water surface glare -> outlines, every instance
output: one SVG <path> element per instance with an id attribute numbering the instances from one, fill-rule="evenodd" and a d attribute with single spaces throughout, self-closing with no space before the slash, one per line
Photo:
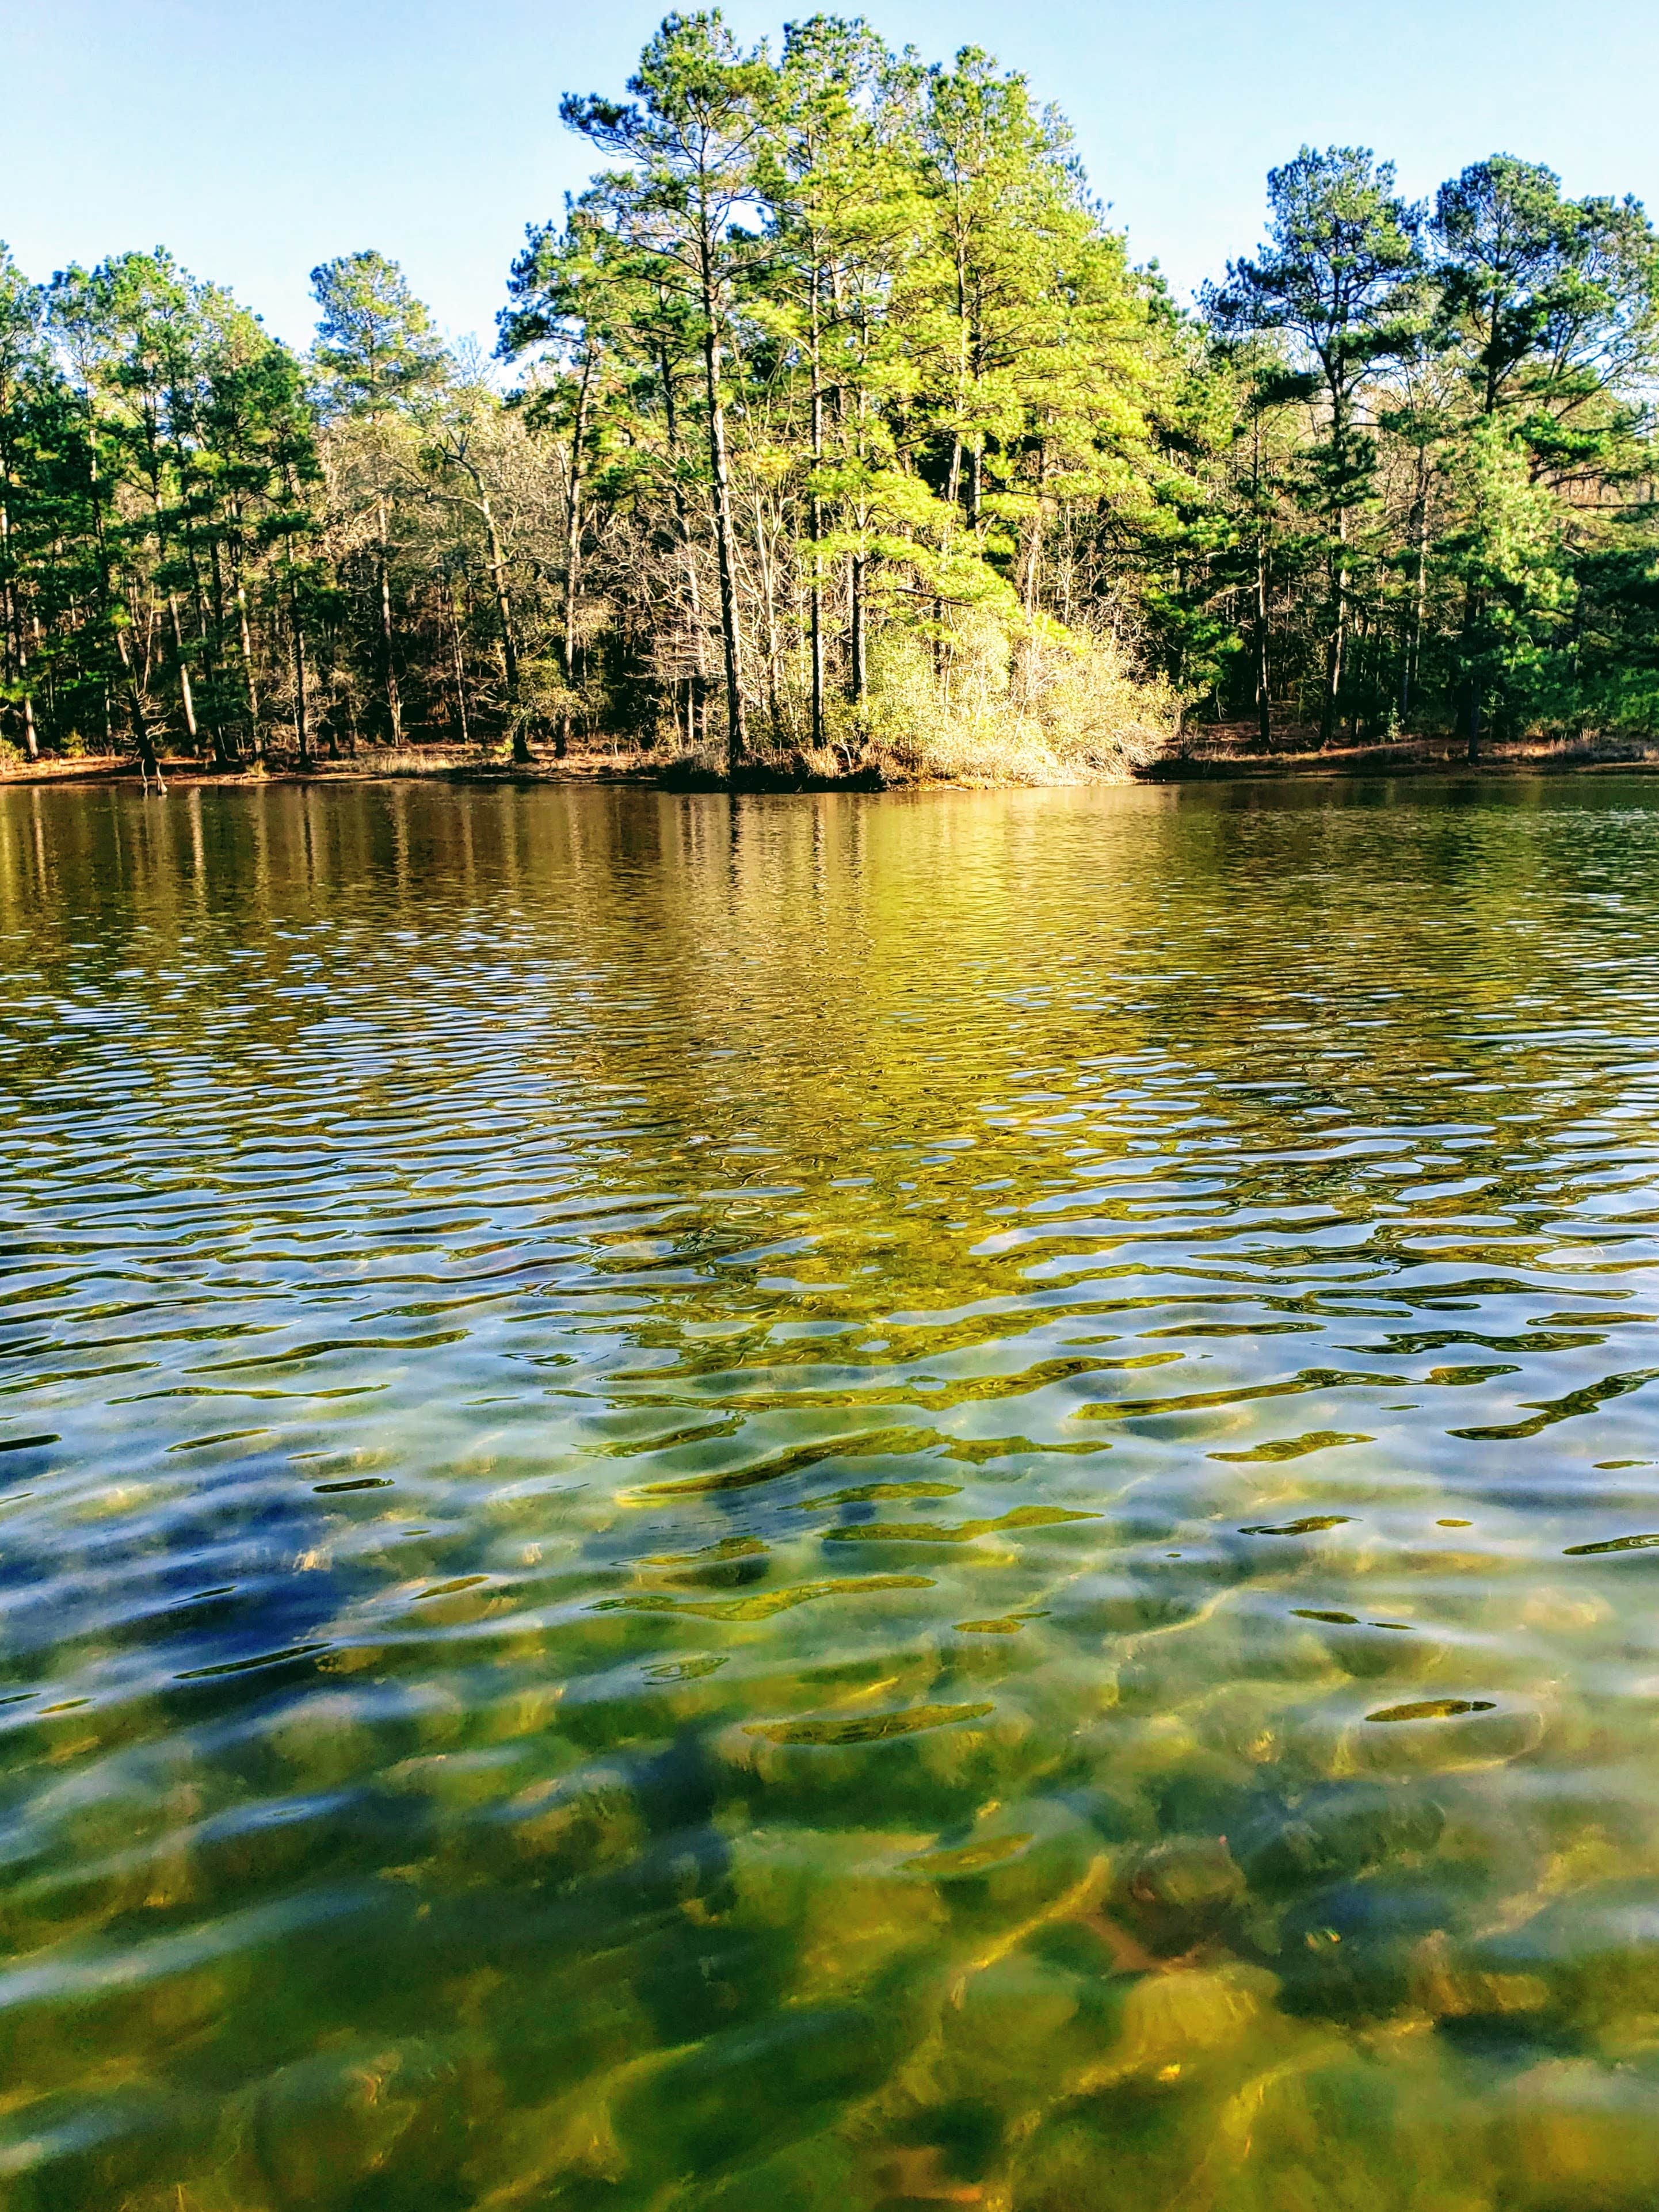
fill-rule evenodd
<path id="1" fill-rule="evenodd" d="M 0 1351 L 0 2204 L 6 2212 L 796 2212 L 956 2203 L 1008 2212 L 1633 2212 L 1659 2201 L 1658 783 L 1601 777 L 1526 783 L 726 799 L 608 790 L 356 787 L 0 793 L 4 1326 Z"/>

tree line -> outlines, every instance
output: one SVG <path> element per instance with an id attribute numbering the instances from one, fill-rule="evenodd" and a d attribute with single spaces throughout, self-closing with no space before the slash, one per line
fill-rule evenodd
<path id="1" fill-rule="evenodd" d="M 1659 242 L 1635 200 L 1565 197 L 1548 168 L 1502 154 L 1474 163 L 1418 205 L 1365 149 L 1305 149 L 1269 177 L 1266 240 L 1183 309 L 1092 197 L 1064 119 L 977 49 L 931 66 L 855 21 L 817 15 L 747 51 L 713 14 L 667 18 L 622 97 L 567 95 L 562 114 L 603 164 L 558 221 L 533 227 L 509 272 L 494 358 L 445 343 L 397 264 L 368 251 L 314 270 L 318 335 L 303 357 L 159 248 L 29 282 L 0 248 L 0 738 L 21 752 L 190 753 L 223 768 L 430 739 L 528 757 L 594 740 L 741 762 L 779 753 L 849 769 L 881 752 L 943 767 L 1025 758 L 1096 765 L 1192 718 L 1247 724 L 1260 747 L 1455 730 L 1473 757 L 1487 735 L 1652 728 L 1659 686 L 1659 553 L 1652 475 Z"/>

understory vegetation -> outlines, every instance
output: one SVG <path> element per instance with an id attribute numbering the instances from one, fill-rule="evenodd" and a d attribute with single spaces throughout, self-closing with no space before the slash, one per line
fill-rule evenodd
<path id="1" fill-rule="evenodd" d="M 980 51 L 930 67 L 857 21 L 820 16 L 786 27 L 779 49 L 740 47 L 716 14 L 668 17 L 622 97 L 570 95 L 562 111 L 601 166 L 561 219 L 534 226 L 509 272 L 494 355 L 444 340 L 400 268 L 375 251 L 343 254 L 314 271 L 319 331 L 303 357 L 158 247 L 30 281 L 0 248 L 0 738 L 17 754 L 192 755 L 223 768 L 434 742 L 517 760 L 604 744 L 729 771 L 769 761 L 825 775 L 870 770 L 1040 779 L 1110 774 L 1168 745 L 1184 720 L 1247 724 L 1259 748 L 1454 732 L 1473 758 L 1489 738 L 1650 732 L 1659 705 L 1659 548 L 1652 470 L 1659 247 L 1634 200 L 1567 198 L 1548 168 L 1503 154 L 1474 162 L 1419 206 L 1366 149 L 1304 149 L 1269 176 L 1266 241 L 1185 308 L 1093 198 L 1064 120 Z"/>

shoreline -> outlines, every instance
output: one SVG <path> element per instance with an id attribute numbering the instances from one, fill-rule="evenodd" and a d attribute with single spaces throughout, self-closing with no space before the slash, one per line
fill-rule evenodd
<path id="1" fill-rule="evenodd" d="M 1175 752 L 1125 767 L 1119 774 L 1083 773 L 1042 781 L 915 775 L 875 763 L 839 775 L 813 775 L 781 764 L 757 762 L 734 779 L 683 756 L 657 763 L 592 753 L 525 762 L 460 757 L 437 748 L 301 764 L 291 759 L 223 769 L 192 758 L 164 759 L 161 765 L 168 788 L 339 785 L 375 781 L 446 782 L 461 786 L 609 785 L 686 793 L 790 793 L 1047 788 L 1395 777 L 1448 779 L 1491 775 L 1659 773 L 1659 744 L 1497 746 L 1472 764 L 1452 741 L 1407 740 L 1400 743 L 1267 752 Z M 127 756 L 86 756 L 0 764 L 0 787 L 119 787 L 141 781 L 136 763 Z"/>
<path id="2" fill-rule="evenodd" d="M 1448 777 L 1502 774 L 1642 773 L 1659 771 L 1659 741 L 1615 739 L 1571 742 L 1518 741 L 1493 744 L 1471 763 L 1461 742 L 1449 738 L 1407 738 L 1324 749 L 1172 752 L 1143 768 L 1134 780 L 1157 783 L 1268 780 L 1287 775 L 1327 777 L 1391 775 Z"/>

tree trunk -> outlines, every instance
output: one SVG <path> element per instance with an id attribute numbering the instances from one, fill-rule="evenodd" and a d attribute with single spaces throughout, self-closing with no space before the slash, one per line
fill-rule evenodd
<path id="1" fill-rule="evenodd" d="M 311 750 L 308 692 L 308 676 L 304 636 L 296 586 L 293 580 L 291 548 L 290 553 L 290 605 L 295 678 L 295 721 L 299 766 L 308 769 L 311 763 Z"/>
<path id="2" fill-rule="evenodd" d="M 221 645 L 225 636 L 227 625 L 221 539 L 217 532 L 211 541 L 211 567 L 214 607 L 214 626 Z M 213 728 L 216 747 L 222 766 L 229 767 L 236 764 L 233 750 L 223 731 L 223 685 L 216 669 L 213 690 Z"/>
<path id="3" fill-rule="evenodd" d="M 1258 529 L 1254 615 L 1255 673 L 1259 741 L 1264 753 L 1272 750 L 1272 730 L 1270 686 L 1270 645 L 1268 558 L 1266 531 Z"/>
<path id="4" fill-rule="evenodd" d="M 825 744 L 825 666 L 821 576 L 819 550 L 822 537 L 822 506 L 816 479 L 822 465 L 824 421 L 820 353 L 819 266 L 814 251 L 810 294 L 811 467 L 814 476 L 808 500 L 810 554 L 809 611 L 811 672 L 810 740 L 814 752 Z"/>
<path id="5" fill-rule="evenodd" d="M 452 585 L 447 576 L 444 580 L 444 594 L 449 617 L 453 669 L 456 689 L 457 714 L 461 744 L 466 747 L 470 742 L 467 708 L 465 669 L 458 614 Z"/>
<path id="6" fill-rule="evenodd" d="M 1411 688 L 1406 695 L 1406 708 L 1401 719 L 1409 709 L 1419 673 L 1426 606 L 1427 520 L 1426 510 L 1419 539 L 1407 681 Z"/>
<path id="7" fill-rule="evenodd" d="M 18 609 L 16 591 L 9 564 L 10 537 L 9 510 L 6 501 L 0 499 L 0 568 L 5 573 L 4 608 L 6 641 L 21 691 L 26 755 L 30 761 L 39 760 L 39 751 L 32 692 L 27 681 L 27 653 L 23 625 Z"/>
<path id="8" fill-rule="evenodd" d="M 1346 555 L 1348 514 L 1345 506 L 1338 512 L 1338 546 L 1333 574 L 1332 614 L 1321 712 L 1320 744 L 1322 750 L 1329 745 L 1336 731 L 1337 710 L 1343 682 L 1348 576 Z"/>
<path id="9" fill-rule="evenodd" d="M 673 503 L 686 581 L 686 601 L 695 676 L 688 684 L 687 712 L 687 747 L 693 751 L 705 735 L 707 671 L 697 566 L 692 542 L 691 525 L 679 471 L 679 425 L 672 363 L 666 345 L 658 350 L 662 380 Z"/>
<path id="10" fill-rule="evenodd" d="M 176 593 L 168 592 L 168 606 L 174 647 L 176 672 L 180 688 L 182 713 L 190 748 L 193 754 L 199 749 L 198 730 L 192 691 L 185 651 Z"/>
<path id="11" fill-rule="evenodd" d="M 513 632 L 510 600 L 506 579 L 504 556 L 491 501 L 479 485 L 479 510 L 486 529 L 491 579 L 497 607 L 509 715 L 512 734 L 513 759 L 522 765 L 532 757 L 520 699 L 518 658 Z"/>
<path id="12" fill-rule="evenodd" d="M 1467 673 L 1465 689 L 1465 722 L 1467 759 L 1471 766 L 1479 761 L 1481 720 L 1481 687 L 1475 661 L 1475 648 L 1479 617 L 1479 596 L 1472 584 L 1467 590 L 1462 635 Z"/>
<path id="13" fill-rule="evenodd" d="M 47 717 L 54 728 L 58 727 L 59 705 L 54 673 L 51 663 L 46 662 L 43 668 Z M 43 634 L 38 614 L 31 614 L 30 623 L 36 661 L 42 660 L 44 650 Z M 26 700 L 26 711 L 31 730 L 34 722 L 32 691 Z"/>
<path id="14" fill-rule="evenodd" d="M 962 423 L 965 416 L 968 372 L 968 326 L 966 288 L 966 270 L 961 234 L 958 226 L 955 245 L 955 302 L 958 329 L 956 377 L 956 406 L 950 463 L 947 487 L 947 503 L 954 514 L 961 496 L 961 465 L 963 455 Z"/>
<path id="15" fill-rule="evenodd" d="M 780 642 L 777 605 L 777 575 L 764 492 L 758 488 L 753 500 L 753 539 L 759 590 L 759 618 L 764 641 L 765 693 L 768 721 L 774 738 L 781 731 L 783 717 L 779 686 Z"/>
<path id="16" fill-rule="evenodd" d="M 233 556 L 245 699 L 249 722 L 251 750 L 256 761 L 263 757 L 263 744 L 259 720 L 259 702 L 246 589 L 239 550 Z"/>
<path id="17" fill-rule="evenodd" d="M 168 588 L 165 599 L 174 647 L 176 676 L 188 748 L 193 757 L 199 750 L 198 729 L 192 691 L 186 654 L 176 592 Z M 159 454 L 152 450 L 151 482 L 151 502 L 158 558 L 164 562 L 167 556 L 167 535 L 159 484 L 161 463 Z"/>
<path id="18" fill-rule="evenodd" d="M 1417 678 L 1426 602 L 1426 562 L 1429 531 L 1429 507 L 1426 471 L 1420 454 L 1417 519 L 1414 586 L 1409 616 L 1406 647 L 1402 659 L 1400 698 L 1400 715 L 1402 725 L 1407 721 Z"/>
<path id="19" fill-rule="evenodd" d="M 576 636 L 581 542 L 581 504 L 588 409 L 593 362 L 592 345 L 586 347 L 570 441 L 566 521 L 563 635 L 563 674 L 567 695 L 562 713 L 555 753 L 562 758 L 567 752 L 573 723 L 569 696 L 574 692 L 576 679 Z"/>
<path id="20" fill-rule="evenodd" d="M 233 768 L 236 763 L 226 735 L 222 708 L 223 689 L 217 664 L 214 641 L 217 625 L 210 623 L 204 593 L 198 581 L 193 592 L 198 618 L 198 635 L 208 684 L 206 706 L 215 767 L 223 771 Z"/>
<path id="21" fill-rule="evenodd" d="M 142 690 L 125 627 L 117 630 L 118 652 L 126 680 L 129 710 L 134 748 L 146 783 L 153 775 L 160 790 L 165 791 L 164 781 L 144 710 Z"/>
<path id="22" fill-rule="evenodd" d="M 1272 750 L 1270 674 L 1269 577 L 1267 532 L 1261 497 L 1261 410 L 1258 404 L 1253 416 L 1253 500 L 1256 512 L 1256 570 L 1253 615 L 1256 702 L 1259 743 L 1264 754 Z"/>
<path id="23" fill-rule="evenodd" d="M 402 741 L 401 705 L 393 659 L 393 636 L 389 576 L 389 521 L 386 493 L 382 489 L 377 496 L 377 534 L 380 638 L 383 686 L 389 742 L 395 747 Z"/>
<path id="24" fill-rule="evenodd" d="M 747 750 L 736 595 L 736 568 L 724 415 L 720 392 L 720 347 L 717 321 L 717 303 L 712 264 L 712 242 L 705 217 L 701 244 L 704 321 L 704 351 L 709 416 L 712 501 L 716 531 L 727 704 L 727 773 L 735 773 Z"/>
<path id="25" fill-rule="evenodd" d="M 39 761 L 40 754 L 33 690 L 29 683 L 27 650 L 22 623 L 15 615 L 15 598 L 12 593 L 13 614 L 15 630 L 16 667 L 21 695 L 21 708 L 26 757 L 32 762 Z"/>
<path id="26" fill-rule="evenodd" d="M 216 628 L 209 623 L 199 558 L 190 510 L 192 477 L 189 454 L 176 429 L 183 404 L 175 387 L 169 397 L 174 428 L 174 459 L 180 495 L 180 534 L 189 572 L 207 685 L 207 707 L 215 767 L 223 771 L 235 765 L 227 744 L 223 722 L 222 693 L 215 644 Z M 169 592 L 169 604 L 183 694 L 190 691 L 176 596 Z M 186 699 L 186 720 L 193 741 L 196 737 L 194 697 Z M 161 507 L 157 501 L 158 547 L 161 543 Z M 214 544 L 216 578 L 217 572 L 217 541 Z M 223 622 L 223 603 L 217 609 L 219 624 Z"/>
<path id="27" fill-rule="evenodd" d="M 1037 494 L 1028 542 L 1022 596 L 1023 610 L 1028 620 L 1034 618 L 1038 602 L 1038 589 L 1044 534 L 1044 508 L 1047 473 L 1047 447 L 1046 440 L 1039 450 Z"/>
<path id="28" fill-rule="evenodd" d="M 192 595 L 198 620 L 198 636 L 207 685 L 205 706 L 215 767 L 224 771 L 235 764 L 224 727 L 223 708 L 223 687 L 218 665 L 216 643 L 217 624 L 210 621 L 205 596 L 199 576 L 195 574 L 196 563 L 193 548 L 191 556 L 192 572 Z"/>
<path id="29" fill-rule="evenodd" d="M 88 469 L 88 483 L 92 504 L 101 614 L 113 629 L 125 684 L 133 745 L 146 784 L 152 775 L 163 793 L 166 787 L 144 710 L 143 696 L 125 624 L 118 620 L 98 472 L 95 413 L 89 393 L 87 399 Z M 105 704 L 107 729 L 109 722 L 109 694 L 106 684 Z"/>
<path id="30" fill-rule="evenodd" d="M 850 556 L 848 568 L 850 629 L 850 696 L 855 707 L 862 708 L 867 701 L 867 688 L 865 581 L 866 556 L 861 552 Z"/>
<path id="31" fill-rule="evenodd" d="M 1343 475 L 1347 458 L 1346 392 L 1339 377 L 1333 374 L 1330 385 L 1332 407 L 1331 451 L 1334 473 L 1337 533 L 1332 556 L 1330 623 L 1320 715 L 1320 744 L 1321 750 L 1330 744 L 1334 735 L 1344 674 L 1345 632 L 1346 611 L 1349 512 Z"/>
<path id="32" fill-rule="evenodd" d="M 849 692 L 855 708 L 863 710 L 868 696 L 866 579 L 869 556 L 863 547 L 869 518 L 867 507 L 861 498 L 854 513 L 860 549 L 850 556 L 848 569 L 850 668 Z M 861 465 L 865 459 L 863 434 L 865 392 L 862 379 L 855 397 L 853 435 L 856 458 Z M 861 368 L 868 362 L 869 331 L 867 322 L 861 330 Z"/>

